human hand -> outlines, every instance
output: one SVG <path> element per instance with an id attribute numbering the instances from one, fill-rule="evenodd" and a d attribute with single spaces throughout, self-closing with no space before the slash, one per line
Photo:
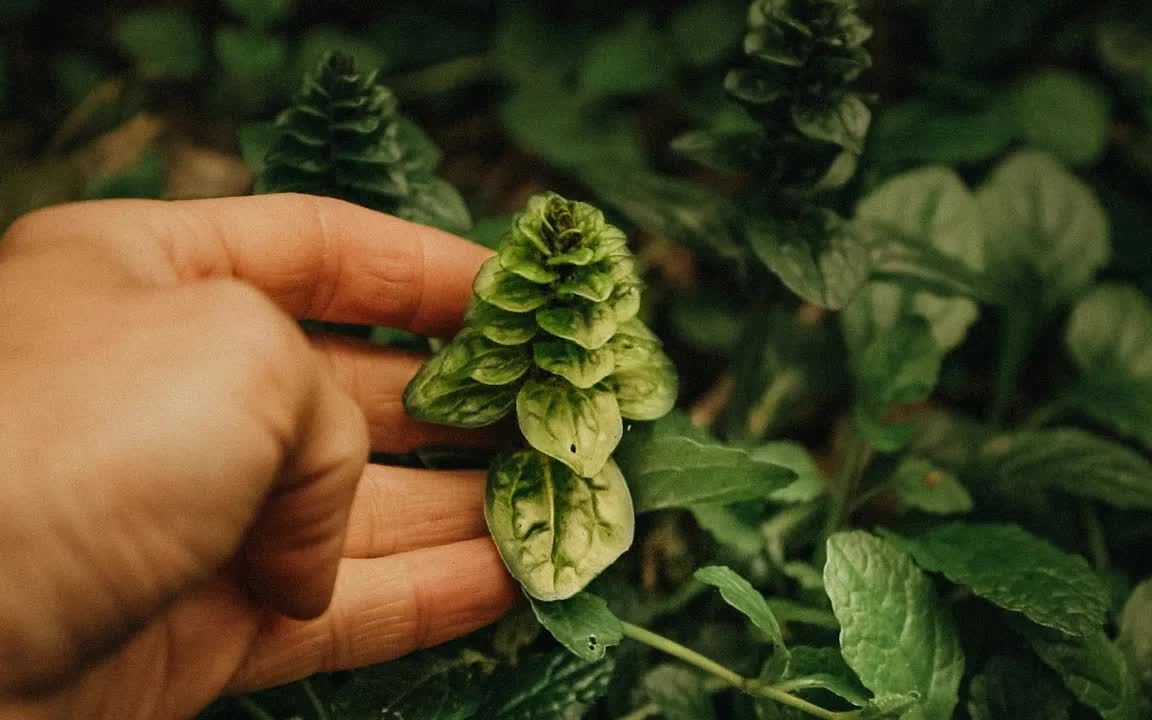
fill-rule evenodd
<path id="1" fill-rule="evenodd" d="M 0 612 L 0 715 L 32 718 L 177 718 L 190 716 L 222 691 L 249 691 L 325 671 L 384 661 L 492 622 L 513 602 L 516 591 L 484 529 L 482 473 L 415 470 L 365 465 L 369 448 L 397 453 L 424 444 L 477 442 L 477 435 L 419 423 L 404 415 L 401 392 L 422 361 L 418 356 L 331 339 L 308 340 L 291 317 L 390 325 L 432 335 L 451 334 L 461 319 L 474 275 L 489 251 L 459 238 L 334 200 L 292 194 L 187 202 L 111 201 L 56 207 L 23 217 L 0 242 Z"/>

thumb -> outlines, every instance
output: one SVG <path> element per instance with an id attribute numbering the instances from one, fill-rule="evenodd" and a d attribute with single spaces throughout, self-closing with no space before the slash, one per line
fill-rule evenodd
<path id="1" fill-rule="evenodd" d="M 308 413 L 299 424 L 294 446 L 286 448 L 282 474 L 250 529 L 240 556 L 248 584 L 253 594 L 290 618 L 307 619 L 322 614 L 330 602 L 341 556 L 349 513 L 356 487 L 367 462 L 369 450 L 368 431 L 361 410 L 327 373 L 317 368 L 315 390 Z"/>

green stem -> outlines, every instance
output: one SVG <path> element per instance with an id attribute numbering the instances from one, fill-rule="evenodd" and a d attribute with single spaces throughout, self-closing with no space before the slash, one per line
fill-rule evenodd
<path id="1" fill-rule="evenodd" d="M 247 695 L 242 695 L 232 698 L 253 720 L 274 720 L 276 719 Z"/>
<path id="2" fill-rule="evenodd" d="M 826 709 L 783 691 L 761 683 L 754 679 L 745 677 L 718 663 L 670 639 L 630 623 L 622 622 L 623 635 L 685 662 L 722 680 L 733 687 L 751 695 L 768 699 L 796 709 L 823 720 L 853 720 L 859 716 L 858 711 L 838 712 Z"/>
<path id="3" fill-rule="evenodd" d="M 1034 326 L 1034 316 L 1027 308 L 1005 308 L 996 379 L 993 400 L 989 408 L 987 418 L 988 425 L 995 429 L 1001 425 L 1017 387 L 1019 379 L 1029 352 Z"/>
<path id="4" fill-rule="evenodd" d="M 316 692 L 310 678 L 305 678 L 300 682 L 316 714 L 318 720 L 330 720 L 330 715 Z"/>
<path id="5" fill-rule="evenodd" d="M 825 540 L 843 526 L 851 514 L 854 498 L 860 478 L 871 459 L 871 448 L 867 443 L 855 430 L 850 428 L 848 432 L 847 445 L 840 467 L 831 490 L 831 505 L 816 550 L 817 560 L 823 556 Z"/>
<path id="6" fill-rule="evenodd" d="M 1086 535 L 1090 553 L 1096 570 L 1102 572 L 1108 570 L 1110 566 L 1110 555 L 1104 535 L 1097 510 L 1094 504 L 1088 500 L 1082 500 L 1080 504 L 1080 515 L 1082 527 Z"/>
<path id="7" fill-rule="evenodd" d="M 495 58 L 487 54 L 478 54 L 459 57 L 419 69 L 407 74 L 390 77 L 385 83 L 398 95 L 406 99 L 421 98 L 450 93 L 459 89 L 485 81 L 496 75 L 497 70 Z"/>

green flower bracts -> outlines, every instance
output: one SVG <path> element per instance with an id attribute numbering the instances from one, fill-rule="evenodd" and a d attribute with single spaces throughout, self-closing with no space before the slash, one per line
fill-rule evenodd
<path id="1" fill-rule="evenodd" d="M 611 457 L 623 433 L 623 419 L 654 420 L 674 407 L 678 378 L 657 337 L 639 319 L 641 284 L 624 234 L 592 206 L 548 193 L 533 197 L 505 235 L 498 254 L 483 265 L 474 283 L 474 298 L 466 316 L 466 327 L 424 366 L 408 386 L 403 400 L 411 417 L 464 428 L 492 425 L 515 409 L 521 431 L 532 448 L 499 458 L 491 468 L 488 486 L 488 523 L 507 565 L 532 595 L 545 600 L 573 595 L 631 545 L 633 508 L 624 480 Z"/>

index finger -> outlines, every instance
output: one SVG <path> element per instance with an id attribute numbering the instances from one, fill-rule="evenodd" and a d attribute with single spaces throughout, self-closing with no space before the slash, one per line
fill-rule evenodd
<path id="1" fill-rule="evenodd" d="M 134 253 L 133 269 L 151 274 L 157 282 L 187 282 L 210 277 L 235 277 L 255 285 L 295 317 L 338 322 L 388 325 L 427 335 L 449 335 L 459 327 L 476 272 L 492 251 L 455 235 L 331 198 L 294 194 L 274 194 L 261 196 L 179 201 L 114 200 L 71 204 L 41 211 L 18 224 L 23 235 L 78 236 L 114 243 L 117 252 Z"/>

